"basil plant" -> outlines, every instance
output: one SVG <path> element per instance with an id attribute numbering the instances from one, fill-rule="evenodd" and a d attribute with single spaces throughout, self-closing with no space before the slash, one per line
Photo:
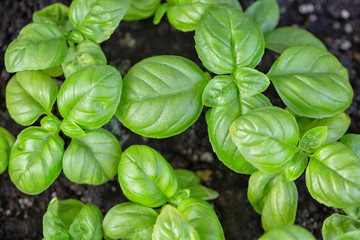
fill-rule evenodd
<path id="1" fill-rule="evenodd" d="M 24 126 L 29 126 L 33 124 L 41 117 L 40 126 L 32 126 L 23 130 L 16 139 L 9 156 L 9 173 L 12 181 L 20 191 L 29 194 L 37 194 L 49 187 L 63 170 L 66 176 L 75 183 L 102 184 L 116 175 L 118 163 L 121 155 L 121 148 L 117 139 L 110 132 L 99 128 L 107 123 L 115 113 L 121 97 L 122 89 L 122 78 L 120 74 L 115 68 L 107 65 L 106 57 L 98 44 L 109 38 L 130 6 L 130 0 L 123 1 L 109 0 L 105 2 L 90 0 L 74 0 L 69 7 L 59 3 L 51 5 L 33 14 L 33 22 L 24 27 L 17 38 L 10 44 L 5 53 L 5 64 L 7 72 L 16 73 L 10 80 L 6 88 L 6 105 L 11 117 L 18 123 Z M 72 139 L 69 145 L 65 150 L 63 134 Z M 4 151 L 9 151 L 9 147 L 4 142 Z M 59 115 L 53 110 L 56 102 Z M 1 160 L 2 168 L 8 162 Z M 65 81 L 61 81 L 64 75 Z"/>

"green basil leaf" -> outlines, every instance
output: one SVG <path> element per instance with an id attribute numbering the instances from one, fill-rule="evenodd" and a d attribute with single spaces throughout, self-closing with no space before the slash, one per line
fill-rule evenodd
<path id="1" fill-rule="evenodd" d="M 153 23 L 155 25 L 159 24 L 161 20 L 165 14 L 172 5 L 169 3 L 164 3 L 162 4 L 157 8 L 154 16 Z"/>
<path id="2" fill-rule="evenodd" d="M 77 124 L 67 119 L 64 119 L 61 123 L 60 128 L 65 135 L 71 138 L 77 138 L 83 136 L 85 133 Z"/>
<path id="3" fill-rule="evenodd" d="M 327 134 L 327 127 L 325 126 L 319 126 L 321 127 L 316 127 L 311 129 L 304 134 L 300 142 L 300 149 L 305 152 L 308 153 L 312 153 L 316 151 L 324 142 L 326 138 Z"/>
<path id="4" fill-rule="evenodd" d="M 70 181 L 81 184 L 91 184 L 98 185 L 106 182 L 115 176 L 117 172 L 117 168 L 120 160 L 121 152 L 121 148 L 117 138 L 105 129 L 95 129 L 93 130 L 87 130 L 83 136 L 77 138 L 73 138 L 63 157 L 63 169 L 64 173 Z"/>
<path id="5" fill-rule="evenodd" d="M 278 25 L 280 17 L 280 12 L 279 5 L 277 0 L 258 0 L 250 5 L 246 10 L 245 13 L 252 19 L 253 19 L 263 33 L 267 32 L 272 30 Z"/>
<path id="6" fill-rule="evenodd" d="M 348 232 L 354 231 L 360 228 L 360 220 L 358 220 L 348 216 L 337 214 L 333 214 L 325 220 L 322 229 L 322 233 L 324 240 L 337 240 L 342 236 Z"/>
<path id="7" fill-rule="evenodd" d="M 360 206 L 360 178 L 358 173 L 360 170 L 360 160 L 354 152 L 345 145 L 339 142 L 333 142 L 325 145 L 319 149 L 311 156 L 306 172 L 306 184 L 309 191 L 313 198 L 325 205 L 331 207 L 341 208 L 353 206 Z"/>
<path id="8" fill-rule="evenodd" d="M 274 85 L 276 90 L 283 101 L 293 112 L 300 116 L 315 118 L 320 118 L 329 117 L 344 111 L 351 103 L 353 96 L 353 91 L 348 78 L 348 72 L 332 54 L 324 50 L 310 46 L 291 47 L 283 52 L 273 65 L 267 75 Z"/>
<path id="9" fill-rule="evenodd" d="M 178 183 L 176 175 L 170 164 L 155 150 L 144 145 L 132 145 L 123 152 L 119 165 L 118 172 L 118 176 L 120 184 L 125 196 L 132 201 L 138 203 L 151 207 L 158 207 L 164 204 L 175 194 L 178 187 Z"/>
<path id="10" fill-rule="evenodd" d="M 213 208 L 206 202 L 202 200 L 191 198 L 189 198 L 184 200 L 178 205 L 178 209 L 182 214 L 191 226 L 199 233 L 200 239 L 207 240 L 221 240 L 225 238 L 222 227 Z"/>
<path id="11" fill-rule="evenodd" d="M 226 4 L 235 8 L 239 8 L 237 9 L 242 10 L 242 7 L 239 1 L 237 0 L 219 0 L 219 4 Z"/>
<path id="12" fill-rule="evenodd" d="M 358 206 L 355 206 L 351 207 L 347 207 L 343 209 L 345 213 L 351 217 L 355 218 L 359 220 L 360 220 L 360 207 Z"/>
<path id="13" fill-rule="evenodd" d="M 189 198 L 190 196 L 190 190 L 188 189 L 179 189 L 173 197 L 169 199 L 169 203 L 174 206 L 178 206 L 180 203 L 181 202 L 185 199 Z"/>
<path id="14" fill-rule="evenodd" d="M 69 229 L 70 234 L 73 239 L 86 240 L 90 239 L 93 240 L 103 240 L 102 224 L 103 216 L 100 210 L 97 206 L 90 204 L 85 204 L 75 218 Z"/>
<path id="15" fill-rule="evenodd" d="M 284 169 L 297 151 L 297 146 L 299 135 L 298 127 L 294 117 L 288 111 L 275 107 L 264 107 L 250 111 L 243 115 L 233 122 L 230 128 L 230 134 L 233 141 L 247 161 L 263 172 L 274 173 Z"/>
<path id="16" fill-rule="evenodd" d="M 231 8 L 223 5 L 218 5 L 210 9 L 203 15 L 198 24 L 195 33 L 195 47 L 199 57 L 206 68 L 217 74 L 229 74 L 234 72 L 236 68 L 243 67 L 255 67 L 260 61 L 264 52 L 265 43 L 262 34 L 257 26 L 240 10 L 235 8 Z"/>
<path id="17" fill-rule="evenodd" d="M 5 136 L 4 137 L 0 131 L 0 174 L 5 171 L 8 165 L 10 153 L 10 146 L 8 141 Z"/>
<path id="18" fill-rule="evenodd" d="M 156 221 L 153 232 L 152 237 L 153 240 L 161 240 L 165 239 L 178 240 L 199 240 L 201 239 L 197 231 L 190 225 L 182 214 L 174 207 L 170 205 L 166 205 L 162 208 L 161 212 Z"/>
<path id="19" fill-rule="evenodd" d="M 154 15 L 155 11 L 156 11 L 160 4 L 161 0 L 132 0 L 130 8 L 127 11 L 123 18 L 123 20 L 129 21 L 140 20 L 148 18 Z"/>
<path id="20" fill-rule="evenodd" d="M 33 22 L 36 23 L 42 23 L 51 24 L 57 27 L 61 30 L 68 32 L 72 30 L 73 28 L 69 20 L 68 13 L 68 7 L 65 5 L 61 3 L 54 3 L 38 11 L 34 12 L 33 17 Z"/>
<path id="21" fill-rule="evenodd" d="M 12 181 L 20 191 L 32 195 L 40 193 L 49 187 L 59 175 L 62 169 L 61 164 L 64 151 L 63 145 L 59 138 L 52 133 L 45 130 L 39 127 L 29 127 L 22 131 L 19 135 L 10 153 L 9 168 L 9 174 Z"/>
<path id="22" fill-rule="evenodd" d="M 308 158 L 306 154 L 302 152 L 297 152 L 294 156 L 293 158 L 287 166 L 284 171 L 286 177 L 289 181 L 293 181 L 300 177 L 301 175 L 305 170 L 307 166 L 308 162 Z"/>
<path id="23" fill-rule="evenodd" d="M 187 187 L 187 188 L 190 192 L 190 197 L 193 198 L 205 200 L 213 200 L 218 198 L 219 197 L 219 193 L 216 191 L 212 189 L 206 187 L 202 185 L 198 184 L 199 185 L 195 185 Z"/>
<path id="24" fill-rule="evenodd" d="M 118 26 L 121 20 L 130 6 L 131 0 L 74 0 L 71 4 L 69 10 L 69 18 L 74 27 L 82 33 L 85 37 L 98 43 L 100 43 L 110 38 L 111 35 Z"/>
<path id="25" fill-rule="evenodd" d="M 67 48 L 66 39 L 56 27 L 50 24 L 41 24 L 33 23 L 26 26 L 21 30 L 19 36 L 7 47 L 5 54 L 5 66 L 7 71 L 11 73 L 27 70 L 41 70 L 60 65 L 63 61 L 65 57 Z"/>
<path id="26" fill-rule="evenodd" d="M 345 234 L 338 238 L 338 240 L 358 240 L 360 237 L 360 230 L 356 230 L 354 231 L 345 233 Z"/>
<path id="27" fill-rule="evenodd" d="M 59 66 L 51 67 L 47 69 L 42 70 L 44 73 L 51 77 L 59 77 L 63 75 L 62 69 L 60 65 Z"/>
<path id="28" fill-rule="evenodd" d="M 47 116 L 41 119 L 40 123 L 42 128 L 43 128 L 50 132 L 55 132 L 55 133 L 59 132 L 60 128 L 61 122 L 57 117 L 52 115 L 53 116 Z"/>
<path id="29" fill-rule="evenodd" d="M 31 125 L 33 123 L 43 114 L 52 115 L 51 111 L 57 95 L 57 86 L 54 80 L 44 73 L 40 71 L 23 71 L 15 74 L 10 80 L 6 88 L 6 105 L 11 117 L 18 123 L 25 126 Z"/>
<path id="30" fill-rule="evenodd" d="M 174 170 L 178 180 L 178 188 L 180 189 L 184 189 L 188 187 L 193 185 L 197 185 L 201 183 L 201 181 L 199 177 L 197 176 L 195 172 L 185 169 L 177 169 L 175 170 Z"/>
<path id="31" fill-rule="evenodd" d="M 351 148 L 358 157 L 360 158 L 360 135 L 358 134 L 347 134 L 343 136 L 340 141 L 344 144 Z"/>
<path id="32" fill-rule="evenodd" d="M 316 238 L 308 231 L 306 229 L 296 225 L 286 225 L 273 229 L 272 229 L 259 238 L 258 240 L 316 240 Z"/>
<path id="33" fill-rule="evenodd" d="M 344 113 L 340 113 L 336 115 L 335 116 L 321 119 L 313 119 L 302 117 L 296 117 L 296 118 L 299 128 L 301 138 L 306 132 L 315 127 L 324 126 L 328 127 L 326 139 L 324 143 L 334 142 L 341 138 L 345 133 L 349 127 L 350 125 L 351 120 L 349 116 Z"/>
<path id="34" fill-rule="evenodd" d="M 9 131 L 2 127 L 0 127 L 0 135 L 1 135 L 6 138 L 7 141 L 10 147 L 11 149 L 15 141 L 15 138 Z"/>
<path id="35" fill-rule="evenodd" d="M 242 97 L 250 96 L 261 93 L 261 92 L 265 91 L 270 84 L 268 77 L 264 74 L 254 69 L 250 68 L 243 67 L 241 68 L 237 68 L 234 73 L 234 78 L 235 76 L 237 86 Z"/>
<path id="36" fill-rule="evenodd" d="M 143 60 L 132 67 L 124 78 L 123 94 L 116 115 L 125 126 L 134 132 L 143 136 L 155 138 L 166 138 L 183 132 L 197 120 L 203 108 L 201 96 L 204 88 L 207 82 L 205 75 L 198 66 L 191 61 L 185 58 L 176 56 L 157 56 Z"/>
<path id="37" fill-rule="evenodd" d="M 142 240 L 151 239 L 152 234 L 154 225 L 158 216 L 157 212 L 151 208 L 136 203 L 126 202 L 117 205 L 111 208 L 104 218 L 103 224 L 103 228 L 105 237 L 113 239 L 134 239 Z"/>
<path id="38" fill-rule="evenodd" d="M 238 95 L 234 80 L 232 76 L 222 75 L 218 75 L 220 76 L 215 76 L 207 85 L 204 90 L 202 97 L 203 104 L 206 106 L 210 107 L 214 107 L 223 105 L 228 103 L 232 101 L 236 98 L 238 97 Z"/>
<path id="39" fill-rule="evenodd" d="M 226 105 L 213 108 L 206 113 L 206 121 L 208 125 L 208 132 L 210 141 L 213 149 L 220 161 L 221 161 L 232 170 L 239 173 L 250 174 L 257 170 L 247 161 L 245 159 L 233 142 L 230 136 L 229 129 L 231 124 L 239 117 L 252 109 L 271 105 L 270 101 L 263 95 L 259 94 L 249 97 L 241 98 L 241 104 L 237 99 Z"/>
<path id="40" fill-rule="evenodd" d="M 87 41 L 82 34 L 81 32 L 77 30 L 73 30 L 70 34 L 67 35 L 67 40 L 71 43 L 68 45 L 72 45 L 73 42 L 75 44 L 80 42 L 83 41 Z M 87 40 L 89 41 L 93 42 L 91 40 Z"/>
<path id="41" fill-rule="evenodd" d="M 60 89 L 57 102 L 59 110 L 64 119 L 67 119 L 75 123 L 84 129 L 92 129 L 101 127 L 111 119 L 115 112 L 120 100 L 122 84 L 122 79 L 120 73 L 113 67 L 107 65 L 97 66 L 93 65 L 82 69 L 71 75 L 64 83 Z"/>
<path id="42" fill-rule="evenodd" d="M 266 48 L 281 54 L 288 48 L 297 46 L 306 45 L 316 47 L 324 50 L 328 50 L 323 43 L 316 37 L 308 31 L 303 29 L 291 27 L 280 27 L 264 34 L 265 42 L 265 46 Z"/>
<path id="43" fill-rule="evenodd" d="M 65 59 L 62 64 L 62 68 L 64 72 L 65 78 L 69 78 L 71 74 L 80 70 L 81 69 L 91 65 L 107 65 L 107 60 L 101 48 L 98 44 L 93 42 L 89 40 L 85 40 L 77 44 L 75 48 L 69 48 Z"/>

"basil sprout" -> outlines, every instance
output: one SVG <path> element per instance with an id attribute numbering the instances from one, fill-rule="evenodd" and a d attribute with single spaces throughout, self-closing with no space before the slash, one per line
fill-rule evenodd
<path id="1" fill-rule="evenodd" d="M 236 80 L 236 84 L 239 90 L 241 96 L 244 97 L 255 95 L 260 93 L 266 90 L 270 83 L 268 77 L 264 74 L 254 69 L 250 68 L 243 67 L 241 68 L 237 68 L 234 73 L 234 76 Z"/>
<path id="2" fill-rule="evenodd" d="M 50 115 L 52 116 L 47 116 L 41 119 L 40 123 L 42 128 L 43 128 L 50 132 L 58 133 L 60 129 L 61 122 L 56 116 Z"/>
<path id="3" fill-rule="evenodd" d="M 308 163 L 308 159 L 307 155 L 303 152 L 297 152 L 294 156 L 293 158 L 287 166 L 284 171 L 286 177 L 289 181 L 293 181 L 300 177 L 303 172 L 304 172 L 306 168 Z"/>
<path id="4" fill-rule="evenodd" d="M 300 149 L 305 152 L 310 153 L 312 153 L 320 147 L 324 142 L 326 138 L 327 132 L 327 128 L 326 126 L 322 126 L 320 127 L 316 127 L 311 129 L 304 134 L 300 142 Z"/>
<path id="5" fill-rule="evenodd" d="M 232 101 L 236 98 L 238 97 L 238 95 L 234 80 L 234 78 L 230 76 L 222 75 L 218 75 L 220 76 L 215 76 L 207 85 L 204 90 L 202 97 L 203 104 L 210 107 L 214 107 L 223 105 L 228 103 Z"/>
<path id="6" fill-rule="evenodd" d="M 280 17 L 280 12 L 279 5 L 277 0 L 258 0 L 250 5 L 246 10 L 245 13 L 252 19 L 253 19 L 263 33 L 266 32 L 273 30 L 278 24 Z"/>
<path id="7" fill-rule="evenodd" d="M 322 229 L 322 233 L 324 240 L 335 240 L 339 239 L 345 234 L 356 230 L 360 228 L 360 220 L 348 216 L 337 214 L 333 214 L 325 220 Z M 351 238 L 344 238 L 347 239 L 353 239 Z"/>
<path id="8" fill-rule="evenodd" d="M 64 119 L 61 123 L 60 128 L 65 135 L 72 138 L 77 138 L 83 136 L 85 133 L 78 125 L 70 120 L 66 119 Z"/>

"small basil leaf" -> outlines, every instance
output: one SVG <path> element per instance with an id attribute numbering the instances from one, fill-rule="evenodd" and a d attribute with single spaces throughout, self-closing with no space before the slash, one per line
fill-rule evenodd
<path id="1" fill-rule="evenodd" d="M 303 29 L 291 27 L 281 27 L 264 34 L 265 42 L 265 46 L 266 48 L 281 54 L 288 48 L 297 46 L 306 45 L 313 46 L 324 50 L 328 50 L 323 43 L 316 37 L 310 32 Z"/>
<path id="2" fill-rule="evenodd" d="M 148 18 L 154 15 L 155 11 L 156 11 L 160 4 L 161 0 L 132 0 L 130 8 L 127 11 L 123 18 L 123 20 L 129 21 L 140 20 Z"/>
<path id="3" fill-rule="evenodd" d="M 297 151 L 297 146 L 299 135 L 298 127 L 294 117 L 288 111 L 275 107 L 264 107 L 250 111 L 243 115 L 233 122 L 230 128 L 230 134 L 233 141 L 247 161 L 263 172 L 274 173 L 284 169 Z"/>
<path id="4" fill-rule="evenodd" d="M 358 206 L 355 206 L 351 207 L 347 207 L 343 209 L 345 213 L 351 217 L 356 218 L 354 219 L 360 220 L 360 207 Z"/>
<path id="5" fill-rule="evenodd" d="M 185 169 L 178 169 L 174 170 L 178 180 L 178 185 L 179 189 L 184 189 L 192 185 L 195 185 L 200 184 L 201 180 L 200 179 L 195 173 L 195 172 Z"/>
<path id="6" fill-rule="evenodd" d="M 337 214 L 333 214 L 325 220 L 322 229 L 322 233 L 324 240 L 336 240 L 348 232 L 354 231 L 360 228 L 360 220 L 358 220 L 348 216 Z"/>
<path id="7" fill-rule="evenodd" d="M 63 157 L 63 169 L 64 173 L 70 181 L 81 184 L 91 184 L 98 185 L 106 182 L 115 176 L 117 172 L 117 169 L 121 154 L 121 148 L 119 143 L 115 136 L 114 136 L 109 132 L 104 129 L 95 129 L 93 130 L 87 130 L 83 136 L 77 138 L 73 138 Z"/>
<path id="8" fill-rule="evenodd" d="M 239 8 L 237 9 L 242 10 L 242 7 L 239 1 L 237 0 L 219 0 L 219 4 L 226 4 L 235 8 Z"/>
<path id="9" fill-rule="evenodd" d="M 39 11 L 34 12 L 33 17 L 33 22 L 36 23 L 44 23 L 51 24 L 58 27 L 60 29 L 67 32 L 72 30 L 74 28 L 73 27 L 70 22 L 68 16 L 68 7 L 65 5 L 61 3 L 54 3 L 44 8 Z"/>
<path id="10" fill-rule="evenodd" d="M 4 137 L 0 131 L 0 174 L 5 171 L 8 165 L 10 153 L 10 146 L 8 141 L 5 136 Z"/>
<path id="11" fill-rule="evenodd" d="M 115 112 L 120 100 L 122 84 L 122 79 L 120 73 L 113 67 L 107 65 L 97 66 L 93 65 L 82 69 L 71 75 L 64 83 L 61 87 L 58 96 L 58 101 L 57 101 L 59 110 L 64 119 L 67 119 L 75 123 L 84 129 L 92 129 L 100 127 L 109 121 Z"/>
<path id="12" fill-rule="evenodd" d="M 197 231 L 190 225 L 182 214 L 174 207 L 170 205 L 166 205 L 162 208 L 161 212 L 156 221 L 153 232 L 152 237 L 153 240 L 161 240 L 165 239 L 178 240 L 200 240 L 200 237 Z"/>
<path id="13" fill-rule="evenodd" d="M 358 157 L 360 158 L 360 135 L 358 134 L 347 134 L 343 136 L 340 141 L 344 144 L 351 148 Z"/>
<path id="14" fill-rule="evenodd" d="M 256 25 L 240 10 L 235 8 L 231 8 L 224 5 L 218 5 L 211 8 L 203 15 L 198 24 L 195 33 L 196 50 L 204 66 L 211 71 L 217 74 L 229 74 L 234 72 L 237 67 L 255 67 L 260 61 L 264 52 L 265 43 L 262 34 Z"/>
<path id="15" fill-rule="evenodd" d="M 219 193 L 216 191 L 212 189 L 206 187 L 199 184 L 195 185 L 193 185 L 186 188 L 190 191 L 190 197 L 193 198 L 205 200 L 213 200 L 219 197 Z"/>
<path id="16" fill-rule="evenodd" d="M 131 0 L 74 0 L 71 4 L 69 10 L 69 18 L 74 27 L 82 33 L 85 37 L 98 43 L 100 43 L 110 38 L 110 36 L 118 26 L 120 21 L 130 7 Z"/>
<path id="17" fill-rule="evenodd" d="M 80 31 L 76 30 L 73 31 L 69 34 L 67 35 L 67 39 L 69 42 L 78 43 L 84 40 L 84 37 Z M 90 40 L 89 40 L 89 41 L 93 42 Z"/>
<path id="18" fill-rule="evenodd" d="M 308 231 L 306 229 L 296 225 L 286 225 L 273 229 L 272 229 L 259 238 L 258 240 L 316 240 L 316 238 Z"/>
<path id="19" fill-rule="evenodd" d="M 161 20 L 170 7 L 172 5 L 169 3 L 164 3 L 162 4 L 157 8 L 154 16 L 153 23 L 155 25 L 159 24 Z"/>
<path id="20" fill-rule="evenodd" d="M 320 127 L 316 127 L 311 129 L 305 133 L 300 142 L 300 149 L 305 152 L 308 153 L 312 153 L 318 149 L 324 142 L 326 138 L 327 134 L 327 128 L 326 126 L 322 126 Z"/>
<path id="21" fill-rule="evenodd" d="M 41 70 L 60 65 L 65 58 L 67 46 L 65 37 L 62 34 L 56 27 L 50 24 L 41 24 L 33 23 L 26 26 L 21 30 L 19 36 L 7 47 L 5 54 L 5 66 L 7 71 L 11 73 L 27 70 Z"/>
<path id="22" fill-rule="evenodd" d="M 236 87 L 234 83 L 234 81 L 233 77 L 229 76 L 223 76 L 219 75 L 221 76 L 215 76 L 208 84 L 205 88 L 202 96 L 202 100 L 204 105 L 210 107 L 214 107 L 223 105 L 228 103 L 235 99 L 238 95 Z"/>
<path id="23" fill-rule="evenodd" d="M 62 68 L 64 72 L 65 77 L 68 78 L 72 74 L 80 70 L 81 69 L 91 65 L 107 65 L 107 60 L 104 54 L 99 45 L 89 40 L 85 40 L 77 44 L 75 48 L 69 48 L 65 59 L 62 64 Z"/>
<path id="24" fill-rule="evenodd" d="M 315 118 L 320 118 L 329 117 L 344 111 L 351 103 L 353 96 L 353 91 L 348 78 L 348 72 L 332 54 L 324 50 L 310 46 L 299 46 L 290 48 L 284 51 L 271 68 L 267 75 L 274 85 L 276 90 L 283 101 L 293 112 L 300 116 Z"/>
<path id="25" fill-rule="evenodd" d="M 246 10 L 245 13 L 252 19 L 253 19 L 263 33 L 267 32 L 272 30 L 278 25 L 280 17 L 280 12 L 279 5 L 277 0 L 258 0 L 250 5 Z"/>
<path id="26" fill-rule="evenodd" d="M 202 110 L 203 106 L 201 98 L 203 90 L 207 82 L 204 74 L 196 64 L 186 58 L 175 56 L 157 56 L 143 60 L 132 67 L 124 78 L 124 84 L 122 97 L 116 115 L 124 125 L 134 132 L 143 136 L 155 138 L 164 138 L 176 135 L 184 131 L 196 121 Z"/>
<path id="27" fill-rule="evenodd" d="M 93 240 L 99 240 L 103 239 L 102 224 L 103 216 L 100 210 L 97 206 L 90 204 L 85 204 L 75 218 L 69 229 L 70 234 L 73 239 L 86 240 L 90 239 Z"/>
<path id="28" fill-rule="evenodd" d="M 297 152 L 294 156 L 293 158 L 287 166 L 284 171 L 286 177 L 289 181 L 293 181 L 300 177 L 301 175 L 305 170 L 307 166 L 308 162 L 308 158 L 306 154 L 302 152 Z"/>
<path id="29" fill-rule="evenodd" d="M 64 151 L 63 144 L 56 135 L 39 127 L 29 127 L 20 133 L 10 153 L 9 168 L 9 174 L 12 181 L 20 191 L 25 192 L 23 193 L 34 195 L 40 193 L 49 187 L 59 175 L 62 169 L 61 164 Z"/>
<path id="30" fill-rule="evenodd" d="M 54 80 L 44 73 L 40 71 L 23 71 L 15 74 L 10 80 L 6 88 L 6 105 L 11 117 L 18 123 L 25 126 L 31 125 L 33 123 L 43 114 L 51 115 L 51 111 L 57 95 L 57 86 Z"/>
<path id="31" fill-rule="evenodd" d="M 156 211 L 149 207 L 134 203 L 126 202 L 117 205 L 111 208 L 104 218 L 103 224 L 103 228 L 105 237 L 113 239 L 137 239 L 142 240 L 151 239 L 152 234 L 154 225 L 159 214 Z"/>
<path id="32" fill-rule="evenodd" d="M 42 70 L 44 73 L 51 77 L 59 77 L 63 75 L 63 73 L 61 67 L 62 66 L 54 66 L 56 67 L 52 67 L 47 69 Z"/>
<path id="33" fill-rule="evenodd" d="M 251 96 L 262 92 L 266 90 L 270 83 L 268 77 L 264 74 L 254 69 L 250 68 L 243 67 L 241 68 L 237 68 L 234 73 L 234 78 L 235 76 L 237 86 L 239 90 L 241 96 L 244 97 Z"/>
<path id="34" fill-rule="evenodd" d="M 360 170 L 360 160 L 354 152 L 345 145 L 339 142 L 333 142 L 335 143 L 330 143 L 323 146 L 314 153 L 311 157 L 306 172 L 306 184 L 309 191 L 313 198 L 329 207 L 343 208 L 353 206 L 360 206 L 360 178 L 358 173 Z"/>
<path id="35" fill-rule="evenodd" d="M 125 196 L 132 201 L 138 203 L 151 207 L 158 207 L 164 204 L 175 194 L 178 187 L 178 183 L 176 175 L 170 164 L 155 150 L 144 145 L 132 145 L 123 152 L 119 165 L 118 172 L 118 176 L 120 184 Z"/>
<path id="36" fill-rule="evenodd" d="M 306 132 L 315 127 L 324 126 L 328 127 L 327 134 L 324 144 L 325 143 L 334 142 L 341 138 L 345 133 L 349 127 L 350 125 L 350 117 L 344 113 L 340 113 L 336 115 L 335 116 L 321 119 L 313 119 L 302 117 L 296 117 L 296 118 L 299 128 L 301 138 Z"/>
<path id="37" fill-rule="evenodd" d="M 191 226 L 199 233 L 200 239 L 207 240 L 221 240 L 225 239 L 222 227 L 213 208 L 206 202 L 202 200 L 191 198 L 185 199 L 178 205 L 178 209 L 182 214 Z"/>
<path id="38" fill-rule="evenodd" d="M 15 141 L 15 138 L 9 131 L 2 127 L 0 127 L 0 135 L 1 135 L 6 138 L 7 141 L 10 147 L 11 149 Z"/>
<path id="39" fill-rule="evenodd" d="M 181 189 L 179 190 L 178 190 L 174 196 L 170 199 L 169 198 L 169 203 L 175 206 L 178 206 L 180 203 L 181 202 L 185 199 L 189 198 L 190 196 L 190 190 L 188 189 Z"/>
<path id="40" fill-rule="evenodd" d="M 52 115 L 53 116 L 47 116 L 42 119 L 41 119 L 40 123 L 42 128 L 43 128 L 50 132 L 55 132 L 57 133 L 60 129 L 61 122 L 57 117 Z"/>
<path id="41" fill-rule="evenodd" d="M 77 124 L 67 119 L 64 119 L 61 123 L 61 124 L 60 128 L 63 133 L 67 136 L 71 138 L 77 138 L 83 136 L 85 133 Z"/>

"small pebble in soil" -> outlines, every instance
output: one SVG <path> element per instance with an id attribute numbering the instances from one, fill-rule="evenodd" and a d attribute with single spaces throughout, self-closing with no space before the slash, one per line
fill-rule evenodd
<path id="1" fill-rule="evenodd" d="M 344 26 L 344 29 L 345 33 L 349 33 L 348 34 L 353 32 L 353 27 L 350 23 L 346 23 Z"/>
<path id="2" fill-rule="evenodd" d="M 336 31 L 337 30 L 341 29 L 341 23 L 339 22 L 335 22 L 333 23 L 333 27 Z"/>
<path id="3" fill-rule="evenodd" d="M 200 159 L 203 161 L 208 162 L 212 162 L 214 160 L 213 155 L 209 152 L 205 152 L 201 154 Z"/>
<path id="4" fill-rule="evenodd" d="M 345 51 L 349 50 L 352 46 L 351 42 L 348 40 L 343 40 L 340 45 L 340 48 Z"/>
<path id="5" fill-rule="evenodd" d="M 309 21 L 311 22 L 315 22 L 317 20 L 317 16 L 313 14 L 312 13 L 309 17 Z"/>
<path id="6" fill-rule="evenodd" d="M 8 216 L 12 215 L 11 214 L 11 209 L 10 211 L 9 209 L 5 211 L 5 215 Z"/>
<path id="7" fill-rule="evenodd" d="M 116 187 L 114 186 L 112 186 L 111 189 L 112 192 L 116 192 Z"/>
<path id="8" fill-rule="evenodd" d="M 305 14 L 312 13 L 315 9 L 314 5 L 309 3 L 310 4 L 301 4 L 298 9 L 298 10 L 301 14 Z"/>
<path id="9" fill-rule="evenodd" d="M 206 170 L 200 170 L 196 171 L 197 176 L 204 182 L 210 181 L 209 180 L 210 178 L 213 173 L 213 171 L 208 169 Z"/>
<path id="10" fill-rule="evenodd" d="M 348 10 L 344 9 L 342 9 L 340 13 L 341 17 L 344 19 L 348 19 L 350 16 L 350 14 Z"/>
<path id="11" fill-rule="evenodd" d="M 57 193 L 56 192 L 52 192 L 54 193 L 51 193 L 51 198 L 53 198 L 57 197 Z"/>

